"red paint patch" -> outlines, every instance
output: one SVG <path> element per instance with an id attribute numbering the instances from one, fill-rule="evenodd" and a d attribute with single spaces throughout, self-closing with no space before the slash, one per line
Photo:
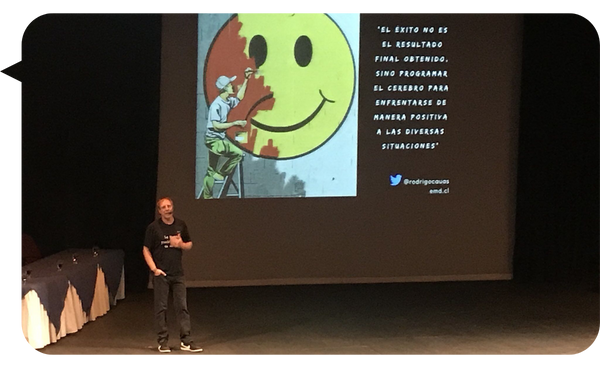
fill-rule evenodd
<path id="1" fill-rule="evenodd" d="M 249 67 L 256 70 L 256 65 L 253 59 L 246 57 L 244 50 L 247 42 L 246 38 L 240 36 L 239 32 L 242 26 L 236 15 L 224 26 L 216 37 L 207 56 L 204 73 L 205 89 L 205 95 L 209 106 L 218 96 L 218 90 L 215 84 L 218 77 L 222 75 L 229 77 L 236 76 L 236 80 L 233 83 L 236 93 L 244 81 L 244 70 Z M 240 102 L 229 114 L 227 121 L 246 120 L 247 124 L 244 128 L 238 127 L 233 127 L 227 130 L 227 136 L 234 142 L 239 145 L 234 138 L 237 132 L 247 132 L 248 142 L 240 146 L 250 152 L 254 152 L 257 131 L 250 125 L 250 119 L 254 117 L 258 110 L 269 110 L 273 108 L 274 102 L 273 98 L 266 100 L 252 111 L 249 111 L 255 103 L 263 97 L 272 93 L 269 86 L 264 86 L 264 77 L 250 76 L 244 98 Z M 274 156 L 269 157 L 277 157 L 278 153 Z"/>

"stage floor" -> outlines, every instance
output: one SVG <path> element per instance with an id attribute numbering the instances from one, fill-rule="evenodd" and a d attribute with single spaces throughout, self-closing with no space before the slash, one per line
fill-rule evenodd
<path id="1" fill-rule="evenodd" d="M 204 350 L 203 354 L 542 354 L 575 354 L 586 350 L 597 338 L 599 326 L 599 293 L 589 288 L 570 285 L 521 284 L 510 281 L 485 281 L 390 284 L 285 286 L 210 288 L 188 288 L 188 305 L 192 321 L 192 337 Z M 153 322 L 152 289 L 144 292 L 128 295 L 106 315 L 85 325 L 82 330 L 40 350 L 44 354 L 157 354 Z M 170 314 L 170 346 L 175 347 L 179 344 L 174 315 Z M 177 349 L 170 354 L 186 354 Z"/>

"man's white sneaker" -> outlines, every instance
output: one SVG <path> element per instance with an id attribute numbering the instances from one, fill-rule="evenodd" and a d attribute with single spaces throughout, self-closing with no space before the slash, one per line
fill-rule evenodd
<path id="1" fill-rule="evenodd" d="M 184 351 L 195 352 L 202 352 L 203 350 L 203 349 L 197 346 L 192 342 L 191 341 L 189 345 L 187 345 L 182 342 L 181 341 L 180 349 Z"/>

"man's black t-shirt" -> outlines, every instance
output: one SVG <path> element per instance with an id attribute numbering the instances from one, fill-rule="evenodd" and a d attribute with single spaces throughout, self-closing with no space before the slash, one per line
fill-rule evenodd
<path id="1" fill-rule="evenodd" d="M 165 224 L 160 217 L 147 227 L 144 244 L 150 251 L 157 268 L 161 269 L 169 276 L 183 276 L 182 257 L 182 249 L 170 247 L 170 241 L 169 236 L 173 236 L 179 234 L 184 242 L 191 241 L 185 221 L 174 218 L 174 222 L 170 225 Z"/>

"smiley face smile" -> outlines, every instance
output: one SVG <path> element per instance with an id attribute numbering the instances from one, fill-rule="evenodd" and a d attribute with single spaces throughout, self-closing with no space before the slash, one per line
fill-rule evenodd
<path id="1" fill-rule="evenodd" d="M 288 126 L 280 127 L 276 127 L 263 124 L 253 119 L 250 120 L 252 125 L 265 131 L 277 133 L 282 133 L 294 131 L 303 127 L 313 120 L 317 115 L 325 104 L 327 102 L 331 103 L 335 103 L 335 101 L 326 98 L 320 89 L 319 92 L 322 98 L 321 102 L 318 107 L 314 110 L 312 114 L 305 119 L 298 123 Z M 249 112 L 247 116 L 248 117 L 252 111 L 261 103 L 273 97 L 273 94 L 269 94 L 258 100 L 252 107 Z"/>

